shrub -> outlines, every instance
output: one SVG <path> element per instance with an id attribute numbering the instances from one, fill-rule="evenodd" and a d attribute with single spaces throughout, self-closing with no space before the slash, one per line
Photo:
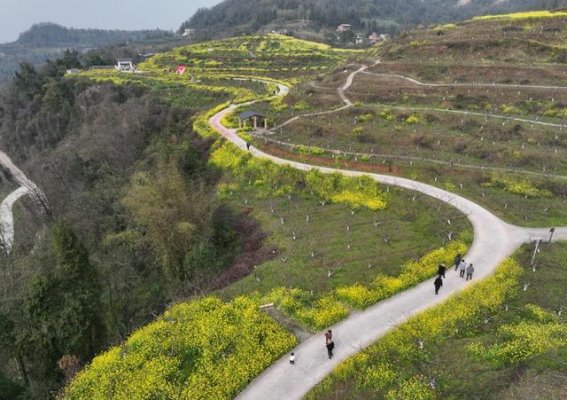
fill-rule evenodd
<path id="1" fill-rule="evenodd" d="M 321 155 L 325 154 L 325 150 L 321 148 L 314 146 L 309 146 L 299 145 L 295 148 L 299 153 L 306 154 L 317 155 Z"/>
<path id="2" fill-rule="evenodd" d="M 380 118 L 381 118 L 387 121 L 391 121 L 393 118 L 392 110 L 388 109 L 383 111 L 380 114 Z"/>
<path id="3" fill-rule="evenodd" d="M 501 112 L 505 114 L 520 114 L 522 113 L 521 110 L 516 107 L 512 105 L 508 105 L 504 104 L 505 105 L 501 105 Z"/>
<path id="4" fill-rule="evenodd" d="M 490 178 L 490 180 L 481 184 L 484 187 L 493 187 L 500 188 L 510 193 L 521 195 L 533 198 L 547 197 L 551 197 L 552 193 L 545 189 L 540 189 L 535 186 L 526 179 L 519 180 L 509 176 L 500 175 L 493 174 Z"/>
<path id="5" fill-rule="evenodd" d="M 386 400 L 406 400 L 410 399 L 415 400 L 433 400 L 437 398 L 435 394 L 429 386 L 425 377 L 418 375 L 419 376 L 414 376 L 405 381 L 398 387 L 389 391 L 386 396 Z"/>
<path id="6" fill-rule="evenodd" d="M 396 381 L 397 376 L 395 370 L 390 365 L 383 363 L 379 363 L 379 364 L 364 368 L 357 380 L 357 385 L 364 388 L 375 390 L 382 390 L 391 385 Z"/>
<path id="7" fill-rule="evenodd" d="M 365 130 L 361 127 L 357 127 L 352 130 L 353 135 L 357 136 L 363 133 L 364 131 Z"/>
<path id="8" fill-rule="evenodd" d="M 296 111 L 302 111 L 306 110 L 310 108 L 309 103 L 303 100 L 296 102 L 293 108 Z"/>
<path id="9" fill-rule="evenodd" d="M 363 114 L 358 117 L 358 122 L 363 123 L 371 121 L 374 117 L 374 114 L 372 113 L 365 113 L 367 114 Z"/>
<path id="10" fill-rule="evenodd" d="M 406 118 L 405 122 L 409 125 L 414 125 L 420 123 L 420 119 L 418 115 L 414 114 L 413 114 Z"/>

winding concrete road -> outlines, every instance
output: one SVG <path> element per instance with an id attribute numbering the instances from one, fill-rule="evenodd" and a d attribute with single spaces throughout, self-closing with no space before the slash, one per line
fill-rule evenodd
<path id="1" fill-rule="evenodd" d="M 0 151 L 0 164 L 5 166 L 11 173 L 13 177 L 21 186 L 6 197 L 0 205 L 0 244 L 7 253 L 11 252 L 14 242 L 14 222 L 12 209 L 15 202 L 25 195 L 35 196 L 38 201 L 46 205 L 47 203 L 45 196 L 35 183 L 28 179 L 26 175 L 14 164 L 8 155 Z"/>
<path id="2" fill-rule="evenodd" d="M 326 376 L 342 361 L 370 345 L 391 329 L 403 322 L 410 316 L 445 300 L 472 283 L 463 281 L 451 268 L 439 295 L 435 296 L 432 281 L 427 281 L 377 304 L 361 312 L 354 313 L 331 328 L 336 346 L 334 359 L 327 359 L 323 333 L 313 336 L 299 345 L 294 350 L 296 357 L 295 365 L 290 365 L 286 356 L 279 360 L 253 381 L 236 399 L 241 400 L 275 400 L 284 399 L 288 400 L 301 399 L 306 393 Z M 499 264 L 523 244 L 538 240 L 547 240 L 549 236 L 549 228 L 523 228 L 506 223 L 481 206 L 463 197 L 429 185 L 403 178 L 309 165 L 276 157 L 251 147 L 249 151 L 253 156 L 305 171 L 316 169 L 324 173 L 340 173 L 346 176 L 368 176 L 381 183 L 400 187 L 420 192 L 454 206 L 466 215 L 474 229 L 474 241 L 465 259 L 476 266 L 475 281 L 491 275 Z M 235 109 L 233 105 L 211 117 L 208 123 L 224 137 L 242 150 L 246 152 L 246 142 L 238 136 L 235 130 L 224 127 L 221 122 L 223 117 Z M 554 241 L 567 240 L 567 227 L 555 229 Z M 346 81 L 350 83 L 359 70 L 352 73 Z M 343 93 L 350 85 L 342 86 Z"/>
<path id="3" fill-rule="evenodd" d="M 6 253 L 10 253 L 12 249 L 14 241 L 14 222 L 12 209 L 15 202 L 23 196 L 30 194 L 30 190 L 26 187 L 22 186 L 12 192 L 4 199 L 0 205 L 0 241 Z"/>

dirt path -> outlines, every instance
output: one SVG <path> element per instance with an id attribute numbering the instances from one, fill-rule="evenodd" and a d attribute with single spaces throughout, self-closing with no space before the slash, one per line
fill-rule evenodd
<path id="1" fill-rule="evenodd" d="M 550 90 L 567 90 L 567 86 L 538 85 L 507 84 L 491 83 L 473 83 L 475 82 L 467 83 L 432 83 L 422 82 L 406 76 L 396 74 L 371 72 L 369 71 L 364 74 L 396 78 L 408 81 L 416 85 L 428 87 L 482 87 L 505 88 L 539 89 Z"/>
<path id="2" fill-rule="evenodd" d="M 403 322 L 410 316 L 445 300 L 472 283 L 459 279 L 451 269 L 439 296 L 434 296 L 432 282 L 427 281 L 377 304 L 362 312 L 354 313 L 344 320 L 332 327 L 336 345 L 335 355 L 332 360 L 327 359 L 323 334 L 316 335 L 303 342 L 294 349 L 296 356 L 296 365 L 290 365 L 286 356 L 279 360 L 251 383 L 236 399 L 243 400 L 300 399 L 314 386 L 330 373 L 342 361 L 373 343 L 391 329 Z M 473 226 L 475 239 L 465 260 L 476 265 L 475 280 L 481 279 L 492 274 L 500 263 L 523 244 L 538 240 L 546 240 L 549 236 L 549 228 L 538 229 L 517 227 L 506 223 L 481 206 L 465 198 L 435 187 L 407 179 L 387 175 L 371 174 L 355 171 L 315 166 L 276 157 L 251 147 L 249 151 L 253 156 L 306 171 L 316 169 L 324 173 L 340 173 L 347 176 L 368 176 L 379 182 L 421 192 L 455 207 L 465 214 Z M 236 107 L 232 106 L 211 117 L 208 123 L 224 137 L 245 152 L 247 143 L 237 135 L 236 131 L 222 126 L 221 119 Z M 555 229 L 554 241 L 567 240 L 567 227 Z M 351 74 L 343 88 L 343 93 L 352 81 L 358 70 Z"/>
<path id="3" fill-rule="evenodd" d="M 451 87 L 455 86 L 476 87 L 489 87 L 528 88 L 534 88 L 546 90 L 567 90 L 567 87 L 559 86 L 518 85 L 504 84 L 467 83 L 459 84 L 437 84 L 420 82 L 412 78 L 400 75 L 376 73 L 366 71 L 368 67 L 364 67 L 359 70 L 352 73 L 347 81 L 348 86 L 338 89 L 339 95 L 341 99 L 346 105 L 336 109 L 297 116 L 269 130 L 268 133 L 273 133 L 278 129 L 288 125 L 302 117 L 306 118 L 321 115 L 339 112 L 354 105 L 346 96 L 345 92 L 352 84 L 356 75 L 360 73 L 377 76 L 386 76 L 406 80 L 412 83 L 420 86 L 435 87 Z M 467 115 L 511 121 L 558 128 L 567 128 L 567 125 L 522 118 L 514 117 L 503 115 L 462 110 L 458 110 L 430 107 L 387 106 L 383 106 L 391 109 L 402 110 L 431 111 L 455 114 L 467 116 Z M 332 88 L 313 86 L 322 89 L 334 90 Z"/>

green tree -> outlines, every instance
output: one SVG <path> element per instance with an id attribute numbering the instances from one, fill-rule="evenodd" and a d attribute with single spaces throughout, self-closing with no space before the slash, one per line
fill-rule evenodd
<path id="1" fill-rule="evenodd" d="M 176 160 L 172 159 L 166 162 L 161 162 L 154 174 L 143 172 L 137 173 L 132 177 L 130 187 L 123 201 L 145 235 L 150 245 L 155 251 L 160 261 L 166 278 L 172 281 L 180 281 L 187 278 L 183 265 L 186 254 L 199 237 L 207 236 L 206 230 L 210 217 L 211 192 L 202 182 L 186 182 Z"/>
<path id="2" fill-rule="evenodd" d="M 72 354 L 84 360 L 94 356 L 101 342 L 103 332 L 99 319 L 99 306 L 100 288 L 96 272 L 89 261 L 87 250 L 67 224 L 59 221 L 52 230 L 53 241 L 52 246 L 57 261 L 54 271 L 36 277 L 32 283 L 28 297 L 24 300 L 17 342 L 18 351 L 34 366 L 30 374 L 35 379 L 43 381 L 56 381 L 60 378 L 56 370 L 56 363 L 63 355 Z"/>

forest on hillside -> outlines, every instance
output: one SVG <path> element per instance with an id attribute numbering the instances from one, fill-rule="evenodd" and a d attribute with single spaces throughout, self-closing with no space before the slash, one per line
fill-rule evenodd
<path id="1" fill-rule="evenodd" d="M 25 398 L 49 398 L 82 366 L 102 350 L 125 339 L 135 328 L 148 323 L 171 302 L 227 284 L 220 277 L 244 251 L 253 252 L 262 246 L 263 235 L 256 223 L 243 213 L 216 200 L 216 183 L 220 174 L 206 165 L 212 140 L 198 138 L 189 121 L 196 113 L 226 99 L 224 94 L 187 93 L 200 100 L 174 103 L 164 98 L 159 91 L 132 84 L 118 86 L 81 79 L 65 78 L 65 69 L 83 66 L 77 52 L 67 51 L 63 58 L 39 68 L 23 63 L 0 99 L 0 146 L 45 190 L 49 203 L 37 204 L 32 198 L 18 208 L 17 245 L 9 255 L 0 251 L 0 281 L 5 283 L 0 290 L 0 399 Z"/>
<path id="2" fill-rule="evenodd" d="M 83 29 L 69 28 L 53 23 L 41 23 L 34 25 L 28 30 L 20 34 L 16 43 L 20 45 L 25 45 L 39 47 L 52 47 L 81 46 L 96 47 L 112 43 L 136 41 L 172 37 L 173 33 L 169 31 L 159 30 L 143 30 L 137 31 L 115 30 L 93 29 Z"/>
<path id="3" fill-rule="evenodd" d="M 0 44 L 0 83 L 8 80 L 18 68 L 21 62 L 28 62 L 37 66 L 44 63 L 49 59 L 56 59 L 62 57 L 66 49 L 73 49 L 81 52 L 104 46 L 123 46 L 134 42 L 151 44 L 171 40 L 174 36 L 173 32 L 161 30 L 146 30 L 136 31 L 68 28 L 54 23 L 41 23 L 34 25 L 28 30 L 20 34 L 17 41 L 10 43 Z M 120 54 L 119 57 L 123 57 L 127 54 Z M 112 65 L 115 60 L 110 61 Z"/>
<path id="4" fill-rule="evenodd" d="M 567 0 L 516 0 L 512 1 L 474 0 L 467 2 L 455 0 L 407 0 L 403 1 L 393 0 L 227 0 L 211 8 L 198 10 L 189 20 L 182 24 L 180 32 L 187 28 L 197 29 L 203 37 L 216 37 L 233 32 L 253 32 L 273 22 L 301 20 L 309 20 L 315 29 L 334 29 L 338 24 L 349 23 L 356 29 L 370 33 L 375 30 L 382 31 L 391 31 L 393 26 L 405 27 L 439 22 L 464 20 L 476 15 L 536 9 L 553 9 L 567 6 Z"/>

